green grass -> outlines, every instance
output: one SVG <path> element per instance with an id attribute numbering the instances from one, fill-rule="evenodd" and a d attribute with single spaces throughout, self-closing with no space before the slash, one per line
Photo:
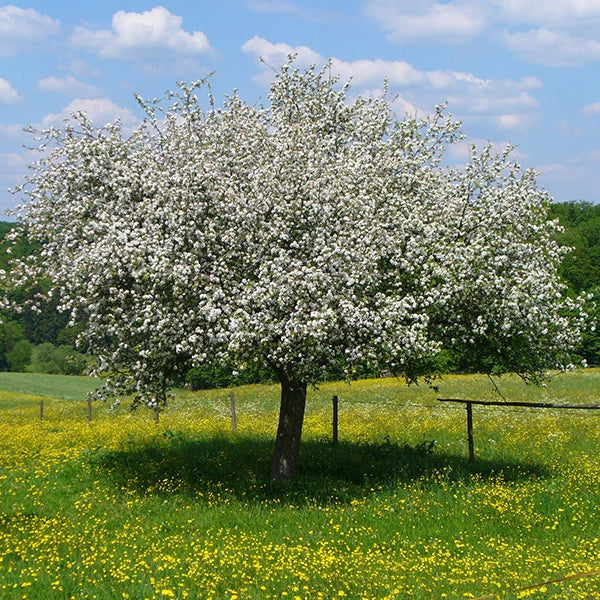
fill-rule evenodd
<path id="1" fill-rule="evenodd" d="M 600 441 L 600 412 L 512 408 L 473 408 L 477 461 L 467 461 L 465 409 L 437 402 L 438 395 L 488 400 L 498 396 L 485 378 L 452 376 L 440 382 L 437 393 L 426 386 L 409 387 L 390 379 L 325 384 L 310 392 L 298 479 L 278 485 L 267 478 L 276 425 L 279 390 L 277 386 L 246 386 L 235 390 L 239 430 L 231 432 L 228 390 L 178 393 L 156 425 L 151 411 L 95 405 L 93 422 L 88 423 L 82 403 L 46 397 L 44 420 L 40 422 L 36 388 L 28 388 L 25 375 L 20 392 L 0 392 L 0 570 L 0 599 L 143 598 L 406 598 L 427 599 L 468 597 L 586 599 L 600 595 L 600 575 L 570 576 L 600 570 L 600 466 L 596 458 Z M 598 401 L 600 370 L 588 370 L 557 377 L 545 388 L 528 388 L 512 377 L 498 382 L 506 399 L 588 403 Z M 331 395 L 340 397 L 340 444 L 331 445 Z M 57 379 L 57 395 L 74 399 L 76 383 Z M 564 581 L 519 591 L 524 586 L 567 577 Z"/>
<path id="2" fill-rule="evenodd" d="M 99 387 L 101 381 L 88 377 L 80 377 L 61 375 L 53 375 L 33 373 L 22 373 L 0 372 L 0 390 L 42 397 L 58 398 L 69 400 L 84 400 L 88 392 Z"/>

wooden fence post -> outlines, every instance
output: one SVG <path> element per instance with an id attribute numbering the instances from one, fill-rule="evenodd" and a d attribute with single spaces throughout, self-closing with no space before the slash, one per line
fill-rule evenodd
<path id="1" fill-rule="evenodd" d="M 91 422 L 92 420 L 92 402 L 91 397 L 88 396 L 87 399 L 87 414 L 88 422 Z"/>
<path id="2" fill-rule="evenodd" d="M 159 420 L 159 408 L 158 403 L 157 403 L 154 408 L 154 422 L 158 424 Z"/>
<path id="3" fill-rule="evenodd" d="M 233 391 L 231 391 L 229 395 L 230 401 L 231 422 L 232 430 L 235 433 L 237 429 L 237 421 L 236 412 L 235 399 L 235 395 Z"/>
<path id="4" fill-rule="evenodd" d="M 334 395 L 332 399 L 333 411 L 332 430 L 333 428 L 332 435 L 332 441 L 333 445 L 338 445 L 338 396 Z"/>
<path id="5" fill-rule="evenodd" d="M 41 400 L 40 401 L 40 413 L 39 411 L 40 416 L 40 420 L 43 420 L 44 416 L 44 403 L 43 399 Z"/>
<path id="6" fill-rule="evenodd" d="M 468 443 L 469 461 L 472 462 L 475 460 L 474 449 L 473 423 L 472 410 L 472 405 L 471 401 L 466 403 L 467 417 L 467 427 Z"/>

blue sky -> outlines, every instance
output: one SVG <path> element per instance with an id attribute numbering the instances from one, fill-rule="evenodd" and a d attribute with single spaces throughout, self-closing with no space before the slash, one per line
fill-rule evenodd
<path id="1" fill-rule="evenodd" d="M 508 143 L 516 144 L 519 163 L 540 171 L 539 182 L 557 201 L 580 200 L 600 203 L 600 0 L 346 0 L 332 1 L 223 0 L 215 1 L 157 0 L 47 1 L 0 3 L 0 212 L 19 203 L 6 189 L 21 183 L 33 156 L 24 146 L 33 142 L 23 127 L 58 125 L 71 111 L 84 109 L 98 126 L 119 118 L 132 129 L 142 116 L 133 96 L 136 92 L 147 98 L 159 97 L 179 80 L 192 81 L 214 70 L 213 89 L 218 100 L 235 88 L 250 103 L 266 96 L 270 74 L 257 59 L 262 55 L 271 66 L 279 66 L 290 52 L 297 53 L 300 64 L 323 63 L 329 58 L 343 79 L 353 78 L 353 93 L 375 94 L 387 78 L 399 114 L 428 114 L 437 103 L 448 102 L 449 110 L 462 121 L 468 143 L 493 142 L 500 150 Z M 452 164 L 464 163 L 468 148 L 462 143 L 447 156 Z"/>

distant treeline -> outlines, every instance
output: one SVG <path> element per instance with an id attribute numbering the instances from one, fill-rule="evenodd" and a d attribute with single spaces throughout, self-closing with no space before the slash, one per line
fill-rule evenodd
<path id="1" fill-rule="evenodd" d="M 57 312 L 58 299 L 37 303 L 38 311 L 26 309 L 20 312 L 3 312 L 0 327 L 0 371 L 27 371 L 47 373 L 82 374 L 89 369 L 92 359 L 74 349 L 78 327 L 69 327 L 67 315 Z M 565 230 L 559 237 L 560 243 L 573 248 L 561 265 L 560 273 L 572 295 L 588 293 L 593 295 L 596 305 L 600 305 L 600 205 L 579 201 L 551 205 L 550 217 L 558 219 Z M 185 382 L 195 389 L 218 387 L 272 380 L 274 376 L 269 370 L 258 366 L 250 366 L 239 373 L 231 365 L 213 366 L 190 369 Z M 0 221 L 0 268 L 7 269 L 10 257 L 29 256 L 39 251 L 39 246 L 24 239 L 8 254 L 6 235 L 15 225 Z M 584 360 L 590 365 L 600 365 L 600 334 L 595 331 L 588 331 L 573 360 Z M 474 370 L 473 357 L 461 356 L 448 352 L 442 352 L 438 360 L 439 372 L 469 372 Z M 15 291 L 15 299 L 24 303 L 44 290 L 44 282 L 39 282 L 37 289 Z M 364 372 L 357 376 L 373 376 L 379 373 Z M 329 378 L 335 378 L 342 373 L 330 373 Z M 595 315 L 600 317 L 600 310 L 595 308 Z"/>
<path id="2" fill-rule="evenodd" d="M 577 295 L 584 293 L 590 293 L 595 307 L 592 313 L 600 323 L 600 204 L 593 204 L 581 201 L 552 204 L 551 217 L 558 218 L 565 231 L 559 236 L 560 243 L 573 249 L 564 259 L 560 271 L 562 277 L 569 287 L 570 293 Z M 578 350 L 579 357 L 585 360 L 591 366 L 600 366 L 600 331 L 595 330 L 586 332 L 583 342 Z"/>
<path id="3" fill-rule="evenodd" d="M 44 282 L 40 282 L 36 288 L 22 289 L 12 293 L 12 298 L 26 307 L 22 311 L 16 312 L 1 311 L 2 322 L 0 324 L 0 371 L 27 371 L 54 374 L 67 374 L 76 375 L 83 374 L 89 369 L 90 359 L 74 348 L 78 329 L 68 326 L 68 316 L 57 311 L 58 300 L 40 302 L 36 301 L 37 311 L 26 308 L 27 300 L 31 300 L 44 290 Z M 12 247 L 10 254 L 6 252 L 10 244 L 6 237 L 10 230 L 14 227 L 14 223 L 0 222 L 0 268 L 7 271 L 11 257 L 19 258 L 34 254 L 39 251 L 39 245 L 30 243 L 25 238 L 21 238 L 16 246 Z"/>

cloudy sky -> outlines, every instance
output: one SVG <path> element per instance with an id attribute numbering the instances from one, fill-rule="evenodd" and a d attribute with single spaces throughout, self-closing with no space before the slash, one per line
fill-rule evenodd
<path id="1" fill-rule="evenodd" d="M 600 203 L 600 0 L 218 0 L 120 0 L 55 0 L 16 2 L 0 6 L 0 212 L 19 202 L 7 189 L 20 183 L 33 157 L 25 147 L 33 141 L 22 129 L 27 125 L 38 127 L 57 125 L 71 112 L 82 109 L 100 126 L 119 117 L 126 126 L 133 128 L 142 116 L 133 96 L 136 92 L 147 98 L 160 97 L 179 80 L 191 81 L 214 70 L 213 89 L 217 99 L 236 88 L 248 102 L 265 97 L 271 74 L 258 59 L 262 56 L 270 66 L 279 66 L 289 53 L 297 53 L 300 64 L 320 64 L 330 58 L 343 79 L 352 78 L 354 93 L 375 94 L 387 78 L 399 113 L 427 114 L 439 103 L 448 102 L 449 110 L 463 122 L 468 141 L 480 145 L 489 140 L 501 148 L 510 142 L 516 146 L 520 164 L 540 171 L 539 183 L 558 201 L 581 200 Z M 466 147 L 455 148 L 448 159 L 457 164 L 465 160 Z"/>

